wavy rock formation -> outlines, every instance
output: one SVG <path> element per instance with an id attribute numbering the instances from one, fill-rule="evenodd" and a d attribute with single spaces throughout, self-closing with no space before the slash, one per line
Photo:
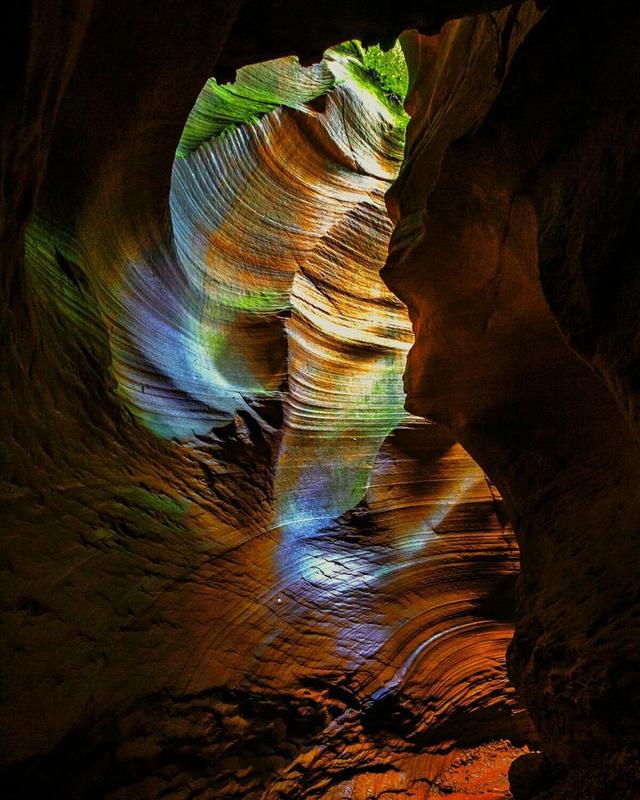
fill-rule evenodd
<path id="1" fill-rule="evenodd" d="M 639 149 L 638 8 L 632 0 L 586 5 L 573 0 L 503 4 L 504 0 L 400 1 L 394 4 L 195 1 L 176 4 L 34 1 L 8 15 L 3 52 L 0 359 L 1 762 L 3 795 L 13 798 L 240 798 L 330 800 L 400 797 L 505 800 L 507 761 L 516 800 L 635 800 L 638 792 L 638 537 L 636 181 Z M 402 57 L 365 48 L 376 41 L 389 46 L 402 35 L 411 88 L 401 111 Z"/>
<path id="2" fill-rule="evenodd" d="M 638 450 L 630 428 L 635 412 L 631 388 L 637 326 L 630 321 L 628 301 L 635 296 L 635 246 L 629 239 L 637 208 L 625 189 L 635 170 L 638 148 L 637 81 L 626 78 L 637 58 L 638 12 L 631 4 L 619 3 L 615 11 L 593 8 L 575 14 L 571 4 L 554 4 L 527 34 L 540 14 L 528 3 L 493 16 L 448 24 L 437 41 L 415 35 L 410 46 L 415 88 L 407 102 L 415 111 L 408 131 L 409 153 L 389 204 L 398 223 L 384 277 L 410 309 L 416 340 L 409 358 L 405 380 L 410 411 L 446 424 L 497 483 L 519 537 L 523 558 L 515 639 L 510 648 L 510 675 L 534 720 L 558 778 L 569 769 L 575 773 L 556 797 L 634 797 L 638 784 L 637 738 L 638 588 Z M 495 32 L 501 45 L 495 60 Z"/>
<path id="3" fill-rule="evenodd" d="M 6 591 L 4 740 L 9 782 L 30 797 L 55 780 L 59 796 L 136 798 L 166 796 L 301 798 L 377 797 L 392 792 L 422 797 L 461 746 L 493 737 L 521 736 L 529 729 L 505 681 L 504 652 L 513 630 L 510 619 L 517 552 L 499 513 L 500 499 L 481 471 L 442 427 L 409 417 L 403 410 L 402 372 L 412 333 L 405 309 L 379 279 L 391 231 L 383 199 L 401 164 L 406 117 L 359 45 L 349 44 L 328 52 L 321 64 L 303 70 L 294 57 L 241 70 L 234 85 L 206 84 L 187 122 L 174 164 L 171 187 L 172 248 L 151 240 L 144 249 L 113 235 L 119 220 L 108 219 L 109 237 L 91 209 L 73 234 L 43 212 L 27 230 L 27 261 L 32 288 L 58 335 L 42 334 L 47 343 L 75 341 L 80 352 L 66 365 L 50 354 L 46 390 L 66 392 L 42 399 L 42 440 L 23 443 L 24 424 L 14 432 L 14 473 L 6 484 L 7 529 L 22 532 L 4 541 L 10 576 Z M 398 48 L 386 60 L 404 64 Z"/>

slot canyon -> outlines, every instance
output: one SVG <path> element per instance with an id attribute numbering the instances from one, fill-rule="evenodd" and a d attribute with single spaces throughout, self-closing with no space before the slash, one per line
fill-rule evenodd
<path id="1" fill-rule="evenodd" d="M 6 11 L 3 34 L 1 363 L 0 400 L 0 794 L 9 800 L 628 800 L 640 799 L 640 6 L 635 0 L 399 0 L 384 2 L 309 0 L 31 0 Z"/>

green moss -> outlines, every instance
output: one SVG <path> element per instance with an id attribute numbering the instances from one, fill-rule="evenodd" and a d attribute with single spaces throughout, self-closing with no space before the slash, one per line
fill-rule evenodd
<path id="1" fill-rule="evenodd" d="M 403 105 L 408 89 L 408 72 L 403 51 L 398 41 L 388 52 L 384 52 L 378 45 L 364 48 L 359 41 L 353 40 L 342 44 L 333 49 L 334 52 L 347 57 L 353 79 L 364 88 L 374 92 L 378 99 L 394 112 L 398 119 L 398 124 L 402 124 L 406 116 Z"/>
<path id="2" fill-rule="evenodd" d="M 349 41 L 327 51 L 323 62 L 304 69 L 293 56 L 242 68 L 238 72 L 237 79 L 233 84 L 220 85 L 213 79 L 209 80 L 200 95 L 188 119 L 176 153 L 177 158 L 185 157 L 204 142 L 220 137 L 242 125 L 253 123 L 266 114 L 280 107 L 300 109 L 307 103 L 335 88 L 345 67 L 353 80 L 374 94 L 397 115 L 399 125 L 403 120 L 404 114 L 402 106 L 408 87 L 408 74 L 403 52 L 398 42 L 386 53 L 377 45 L 364 49 L 359 41 Z M 343 70 L 334 71 L 336 61 L 342 61 Z"/>
<path id="3" fill-rule="evenodd" d="M 373 96 L 393 114 L 395 128 L 404 146 L 404 131 L 409 119 L 403 107 L 404 100 L 408 87 L 408 73 L 402 49 L 397 42 L 389 52 L 385 53 L 377 46 L 364 48 L 359 41 L 354 40 L 340 45 L 326 52 L 325 57 L 332 60 L 338 59 L 347 70 L 350 78 L 361 88 Z"/>
<path id="4" fill-rule="evenodd" d="M 396 41 L 395 46 L 385 53 L 377 44 L 363 50 L 362 59 L 364 64 L 386 94 L 392 99 L 399 103 L 403 102 L 408 90 L 408 72 L 406 62 L 400 44 Z"/>
<path id="5" fill-rule="evenodd" d="M 222 136 L 240 126 L 257 121 L 260 117 L 280 107 L 302 108 L 304 104 L 331 90 L 335 84 L 334 77 L 324 62 L 309 68 L 302 68 L 295 56 L 245 67 L 238 71 L 237 80 L 232 84 L 220 85 L 213 79 L 209 80 L 200 95 L 188 119 L 176 153 L 177 158 L 185 157 L 204 142 Z"/>

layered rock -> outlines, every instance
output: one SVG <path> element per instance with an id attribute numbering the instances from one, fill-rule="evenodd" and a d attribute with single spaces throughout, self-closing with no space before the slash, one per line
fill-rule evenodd
<path id="1" fill-rule="evenodd" d="M 637 762 L 630 753 L 637 744 L 638 582 L 638 452 L 630 425 L 635 413 L 631 390 L 636 334 L 627 309 L 635 296 L 634 247 L 629 236 L 637 210 L 625 187 L 635 170 L 639 129 L 635 115 L 638 82 L 627 73 L 634 61 L 639 17 L 632 3 L 586 10 L 555 3 L 521 42 L 538 13 L 526 4 L 483 20 L 449 24 L 437 41 L 416 37 L 411 45 L 415 75 L 407 163 L 389 202 L 398 224 L 384 276 L 409 307 L 416 337 L 405 376 L 410 411 L 445 423 L 495 480 L 506 501 L 523 553 L 516 632 L 510 651 L 511 677 L 537 725 L 558 780 L 563 770 L 575 770 L 562 797 L 635 797 Z"/>
<path id="2" fill-rule="evenodd" d="M 391 230 L 383 199 L 401 164 L 405 119 L 398 103 L 364 62 L 364 50 L 352 43 L 329 52 L 322 64 L 304 71 L 293 58 L 241 71 L 233 87 L 207 83 L 187 123 L 173 168 L 170 202 L 173 236 L 169 247 L 158 230 L 143 243 L 134 238 L 128 207 L 110 207 L 108 181 L 74 226 L 66 228 L 48 202 L 28 229 L 26 249 L 33 316 L 43 346 L 34 348 L 29 370 L 40 379 L 28 404 L 18 381 L 8 443 L 11 469 L 5 477 L 4 693 L 3 748 L 7 783 L 18 796 L 39 796 L 50 788 L 61 797 L 151 798 L 161 796 L 300 798 L 375 797 L 393 791 L 423 796 L 460 747 L 490 737 L 521 736 L 528 728 L 505 680 L 504 652 L 512 631 L 510 619 L 517 552 L 500 516 L 500 498 L 473 461 L 443 428 L 405 414 L 401 375 L 412 334 L 404 305 L 387 291 L 379 277 Z"/>
<path id="3" fill-rule="evenodd" d="M 489 2 L 314 5 L 195 2 L 180 6 L 89 2 L 34 4 L 8 18 L 2 144 L 2 480 L 4 785 L 19 796 L 367 797 L 392 793 L 423 797 L 461 745 L 522 730 L 502 668 L 516 558 L 494 487 L 455 441 L 461 441 L 504 494 L 524 556 L 510 674 L 541 732 L 547 757 L 517 761 L 512 787 L 523 797 L 635 797 L 637 782 L 637 346 L 636 335 L 637 11 L 633 2 L 514 4 L 507 10 L 449 24 L 439 38 L 413 34 L 405 43 L 413 74 L 406 164 L 387 204 L 397 225 L 385 278 L 409 307 L 416 337 L 406 376 L 410 410 L 435 424 L 404 416 L 397 372 L 411 339 L 401 306 L 374 282 L 390 230 L 380 200 L 399 164 L 399 143 L 386 101 L 374 92 L 375 113 L 352 94 L 357 70 L 335 75 L 340 58 L 303 73 L 291 60 L 266 92 L 259 71 L 245 73 L 226 99 L 208 85 L 180 141 L 187 114 L 209 75 L 230 80 L 241 65 L 296 52 L 305 64 L 319 59 L 325 47 L 353 37 L 390 43 L 403 26 L 434 34 L 446 19 L 503 5 Z"/>

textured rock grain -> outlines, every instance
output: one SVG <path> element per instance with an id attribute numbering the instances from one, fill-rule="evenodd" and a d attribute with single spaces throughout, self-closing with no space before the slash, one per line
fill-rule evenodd
<path id="1" fill-rule="evenodd" d="M 415 90 L 407 102 L 415 111 L 408 130 L 409 154 L 388 205 L 398 220 L 384 277 L 409 307 L 416 337 L 405 376 L 410 411 L 445 423 L 499 486 L 518 535 L 523 560 L 515 637 L 510 649 L 510 673 L 554 762 L 567 771 L 606 753 L 618 754 L 601 768 L 601 786 L 620 785 L 620 797 L 630 797 L 631 778 L 618 784 L 613 760 L 631 775 L 633 759 L 624 755 L 637 739 L 638 587 L 638 450 L 632 433 L 634 404 L 631 391 L 637 324 L 627 315 L 634 289 L 636 253 L 628 233 L 637 209 L 623 188 L 635 169 L 638 125 L 634 118 L 638 85 L 626 72 L 637 59 L 637 8 L 622 1 L 615 8 L 591 7 L 584 14 L 575 3 L 553 4 L 512 56 L 511 43 L 523 36 L 534 12 L 525 4 L 496 16 L 499 30 L 512 30 L 495 63 L 489 31 L 474 19 L 448 25 L 437 42 L 416 38 L 414 45 Z M 465 69 L 459 72 L 460 52 L 466 53 Z"/>
<path id="2" fill-rule="evenodd" d="M 61 797 L 352 798 L 404 793 L 425 798 L 432 781 L 463 745 L 486 737 L 519 735 L 527 727 L 505 680 L 504 652 L 512 631 L 510 619 L 517 554 L 509 531 L 500 520 L 500 499 L 475 463 L 443 428 L 407 415 L 400 377 L 412 334 L 406 310 L 378 278 L 391 231 L 383 199 L 402 161 L 404 116 L 370 81 L 355 48 L 341 48 L 305 72 L 291 58 L 241 72 L 235 88 L 206 85 L 189 119 L 172 173 L 170 203 L 173 236 L 168 244 L 132 184 L 126 183 L 127 205 L 113 205 L 125 185 L 105 180 L 70 227 L 48 199 L 28 229 L 26 253 L 32 317 L 42 348 L 25 338 L 15 341 L 31 365 L 14 385 L 13 414 L 5 418 L 11 470 L 4 475 L 5 535 L 3 733 L 6 781 L 26 796 L 41 796 L 52 784 Z M 148 238 L 142 242 L 129 215 L 137 208 Z"/>
<path id="3" fill-rule="evenodd" d="M 638 374 L 638 7 L 632 0 L 503 3 L 480 0 L 371 4 L 228 2 L 34 2 L 9 13 L 4 31 L 1 175 L 0 415 L 2 742 L 3 785 L 16 797 L 344 799 L 429 795 L 436 780 L 467 745 L 528 731 L 504 671 L 517 558 L 498 492 L 517 531 L 523 562 L 509 672 L 542 737 L 552 780 L 540 800 L 635 800 L 638 792 Z M 402 159 L 399 113 L 347 50 L 306 71 L 291 59 L 242 71 L 235 88 L 215 89 L 209 76 L 230 81 L 242 65 L 297 53 L 306 65 L 351 36 L 390 44 L 402 28 L 412 79 L 406 157 L 399 178 L 382 203 Z M 394 223 L 385 280 L 408 308 L 415 338 L 405 376 L 409 410 L 430 423 L 404 413 L 399 371 L 412 340 L 403 305 L 376 281 Z"/>

